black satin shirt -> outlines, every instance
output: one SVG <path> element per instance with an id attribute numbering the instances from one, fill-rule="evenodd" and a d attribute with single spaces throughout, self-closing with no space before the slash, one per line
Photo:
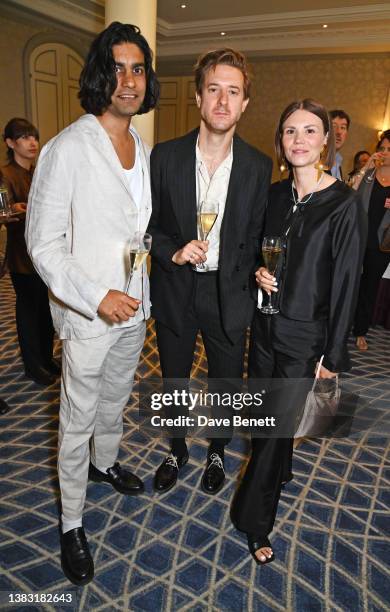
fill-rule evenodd
<path id="1" fill-rule="evenodd" d="M 279 286 L 279 310 L 288 319 L 303 321 L 328 320 L 324 366 L 335 373 L 350 368 L 346 344 L 354 314 L 360 280 L 362 262 L 367 238 L 367 217 L 355 192 L 339 181 L 313 195 L 306 205 L 300 208 L 293 214 L 292 209 L 294 202 L 292 196 L 290 179 L 272 185 L 267 212 L 265 235 L 284 235 L 288 227 L 284 260 Z"/>

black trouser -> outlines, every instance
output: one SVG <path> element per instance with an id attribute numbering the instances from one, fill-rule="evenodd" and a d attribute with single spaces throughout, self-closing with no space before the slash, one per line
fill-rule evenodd
<path id="1" fill-rule="evenodd" d="M 363 266 L 363 272 L 361 277 L 358 300 L 355 316 L 353 332 L 355 336 L 363 336 L 367 334 L 369 327 L 371 323 L 376 299 L 380 281 L 390 261 L 390 254 L 373 249 L 367 249 L 364 259 Z"/>
<path id="2" fill-rule="evenodd" d="M 19 343 L 25 370 L 32 372 L 38 367 L 44 367 L 49 364 L 53 354 L 53 340 L 54 332 L 48 297 L 48 291 L 46 286 L 37 274 L 30 274 L 10 273 L 16 296 L 16 323 Z"/>
<path id="3" fill-rule="evenodd" d="M 315 366 L 323 352 L 326 340 L 326 329 L 327 321 L 305 322 L 286 319 L 282 314 L 270 315 L 263 315 L 257 311 L 252 324 L 249 357 L 249 376 L 253 379 L 272 379 L 279 392 L 270 394 L 271 401 L 264 397 L 264 412 L 271 415 L 275 413 L 280 415 L 284 411 L 294 415 L 296 410 L 303 406 L 314 375 Z M 268 535 L 272 530 L 274 523 L 282 485 L 292 478 L 291 466 L 292 462 L 293 441 L 292 437 L 252 437 L 252 454 L 244 477 L 232 505 L 232 519 L 237 528 L 247 533 L 264 536 Z M 293 384 L 274 379 L 308 379 Z"/>
<path id="4" fill-rule="evenodd" d="M 218 379 L 212 388 L 213 392 L 219 391 L 224 392 L 227 388 L 221 389 L 219 385 L 229 385 L 229 379 L 242 380 L 246 332 L 244 328 L 238 341 L 233 344 L 228 338 L 222 326 L 217 273 L 195 273 L 194 290 L 190 306 L 186 314 L 182 333 L 178 337 L 170 328 L 156 321 L 156 333 L 162 374 L 165 379 L 182 379 L 182 389 L 188 384 L 193 361 L 197 334 L 201 332 L 208 363 L 209 392 L 211 389 L 212 379 Z M 176 433 L 172 443 L 172 450 L 179 455 L 185 451 L 184 439 Z M 229 427 L 225 437 L 212 438 L 211 445 L 220 448 L 229 442 L 231 438 Z M 179 414 L 188 414 L 187 409 L 183 406 Z"/>

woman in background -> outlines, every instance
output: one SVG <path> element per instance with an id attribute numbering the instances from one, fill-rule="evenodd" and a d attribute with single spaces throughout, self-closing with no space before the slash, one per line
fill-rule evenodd
<path id="1" fill-rule="evenodd" d="M 357 308 L 355 316 L 353 333 L 356 337 L 356 344 L 359 350 L 368 350 L 366 335 L 372 320 L 375 302 L 381 278 L 390 262 L 390 253 L 382 252 L 380 248 L 385 228 L 390 225 L 390 130 L 386 130 L 382 134 L 376 148 L 376 152 L 369 158 L 356 177 L 353 186 L 358 192 L 362 200 L 364 209 L 368 215 L 368 233 L 367 248 L 364 257 Z"/>
<path id="2" fill-rule="evenodd" d="M 5 127 L 3 136 L 7 147 L 8 164 L 2 167 L 5 185 L 8 190 L 14 212 L 19 212 L 19 222 L 7 225 L 7 264 L 16 295 L 16 321 L 18 338 L 25 370 L 26 377 L 41 385 L 51 385 L 55 380 L 55 375 L 60 375 L 60 366 L 53 358 L 53 340 L 54 332 L 49 305 L 47 288 L 36 272 L 28 255 L 24 237 L 27 202 L 34 169 L 33 165 L 38 153 L 39 137 L 37 129 L 24 118 L 12 118 Z"/>
<path id="3" fill-rule="evenodd" d="M 352 171 L 348 175 L 347 182 L 348 186 L 353 184 L 353 180 L 357 174 L 368 161 L 371 155 L 367 150 L 361 150 L 356 153 L 353 160 L 353 167 Z"/>
<path id="4" fill-rule="evenodd" d="M 335 153 L 333 130 L 327 111 L 321 104 L 309 99 L 290 103 L 282 113 L 276 133 L 275 144 L 279 164 L 288 168 L 291 177 L 271 187 L 264 235 L 280 236 L 285 242 L 284 260 L 279 290 L 279 314 L 266 315 L 257 310 L 251 328 L 248 374 L 253 379 L 276 379 L 277 394 L 264 395 L 264 413 L 290 416 L 303 404 L 320 359 L 324 355 L 319 378 L 331 378 L 350 367 L 347 342 L 356 300 L 366 237 L 365 215 L 354 191 L 323 171 L 332 166 Z M 247 533 L 249 551 L 259 565 L 273 561 L 274 555 L 268 537 L 273 528 L 282 485 L 291 478 L 293 432 L 286 429 L 279 433 L 286 437 L 252 437 L 252 456 L 232 506 L 232 519 L 238 529 Z M 256 273 L 258 285 L 268 293 L 278 291 L 275 278 L 262 266 Z M 300 384 L 286 379 L 300 379 Z"/>

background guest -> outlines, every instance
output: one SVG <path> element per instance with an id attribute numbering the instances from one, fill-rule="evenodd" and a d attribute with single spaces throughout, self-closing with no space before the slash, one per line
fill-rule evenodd
<path id="1" fill-rule="evenodd" d="M 356 337 L 356 344 L 359 350 L 368 350 L 368 345 L 365 337 L 371 324 L 376 297 L 380 281 L 390 261 L 390 253 L 381 252 L 380 247 L 385 229 L 390 223 L 390 130 L 386 130 L 382 134 L 376 148 L 376 152 L 372 155 L 356 177 L 353 187 L 357 189 L 363 203 L 364 208 L 368 215 L 368 240 L 363 265 L 358 301 L 353 330 Z"/>
<path id="2" fill-rule="evenodd" d="M 16 321 L 18 337 L 26 376 L 38 384 L 49 385 L 55 381 L 55 375 L 60 374 L 60 366 L 53 358 L 53 340 L 54 332 L 49 305 L 47 288 L 36 272 L 28 255 L 24 238 L 25 224 L 25 212 L 34 169 L 33 165 L 37 155 L 39 146 L 39 135 L 37 129 L 24 118 L 12 118 L 5 127 L 3 136 L 7 146 L 8 164 L 2 168 L 6 186 L 13 204 L 13 210 L 20 213 L 20 219 L 18 223 L 7 225 L 7 264 L 16 295 Z"/>
<path id="3" fill-rule="evenodd" d="M 342 166 L 343 158 L 340 152 L 346 141 L 350 124 L 350 116 L 343 110 L 337 109 L 329 112 L 333 128 L 335 139 L 335 145 L 336 151 L 334 164 L 331 169 L 331 175 L 340 180 L 343 180 Z"/>
<path id="4" fill-rule="evenodd" d="M 353 160 L 353 168 L 348 175 L 347 183 L 351 186 L 353 180 L 356 175 L 368 161 L 371 155 L 367 150 L 361 150 L 356 153 Z"/>

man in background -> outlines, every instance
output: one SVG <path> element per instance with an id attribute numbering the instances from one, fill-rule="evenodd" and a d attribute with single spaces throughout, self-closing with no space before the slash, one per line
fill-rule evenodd
<path id="1" fill-rule="evenodd" d="M 350 124 L 350 117 L 346 112 L 340 109 L 336 109 L 329 112 L 332 123 L 335 136 L 335 141 L 336 151 L 335 162 L 331 170 L 331 175 L 340 180 L 344 180 L 342 169 L 343 158 L 340 152 L 346 141 Z"/>

